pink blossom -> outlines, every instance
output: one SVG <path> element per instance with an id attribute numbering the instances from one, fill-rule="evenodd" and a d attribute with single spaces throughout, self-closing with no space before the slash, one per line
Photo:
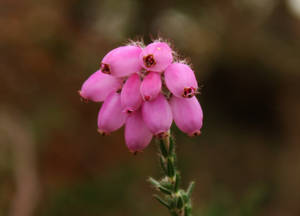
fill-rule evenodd
<path id="1" fill-rule="evenodd" d="M 100 102 L 105 100 L 108 95 L 112 92 L 116 92 L 117 90 L 121 88 L 122 84 L 121 80 L 118 79 L 110 75 L 102 73 L 99 69 L 89 77 L 83 84 L 79 93 L 81 97 L 87 100 L 91 100 L 95 102 Z"/>
<path id="2" fill-rule="evenodd" d="M 98 130 L 101 134 L 105 135 L 116 130 L 117 130 L 122 127 L 125 122 L 127 115 L 127 114 L 122 111 L 121 102 L 121 98 L 119 93 L 111 93 L 106 99 L 103 104 L 98 115 Z"/>
<path id="3" fill-rule="evenodd" d="M 141 106 L 142 102 L 142 98 L 140 92 L 141 81 L 138 74 L 133 74 L 128 78 L 123 87 L 121 93 L 121 102 L 125 112 L 131 113 L 132 112 L 136 110 Z"/>
<path id="4" fill-rule="evenodd" d="M 196 135 L 200 135 L 200 130 L 202 126 L 203 114 L 202 109 L 196 97 L 195 96 L 191 98 L 180 98 L 175 96 L 171 96 L 170 103 L 172 111 L 174 121 L 178 128 L 191 136 Z"/>
<path id="5" fill-rule="evenodd" d="M 173 57 L 172 50 L 166 42 L 156 42 L 150 44 L 143 49 L 138 45 L 130 45 L 122 46 L 112 50 L 105 55 L 101 63 L 101 68 L 89 77 L 83 84 L 79 93 L 83 99 L 99 102 L 104 101 L 98 115 L 98 131 L 104 135 L 119 129 L 125 122 L 125 139 L 127 147 L 134 153 L 143 150 L 151 141 L 153 135 L 161 138 L 169 132 L 173 119 L 180 130 L 190 135 L 199 135 L 202 124 L 203 113 L 200 105 L 195 95 L 197 92 L 198 86 L 194 71 L 186 64 L 177 62 L 173 64 Z M 173 96 L 168 101 L 169 95 Z"/>
<path id="6" fill-rule="evenodd" d="M 153 99 L 155 99 L 161 90 L 162 84 L 160 74 L 156 72 L 149 72 L 144 78 L 141 85 L 140 90 L 142 96 L 145 101 L 150 101 Z"/>
<path id="7" fill-rule="evenodd" d="M 129 115 L 126 121 L 125 126 L 125 138 L 126 144 L 130 151 L 135 153 L 141 151 L 148 146 L 148 145 L 151 141 L 152 137 L 152 134 L 148 128 L 143 120 L 141 112 L 141 110 L 139 110 Z"/>
<path id="8" fill-rule="evenodd" d="M 188 65 L 181 63 L 173 63 L 166 69 L 164 74 L 165 76 L 165 81 L 168 88 L 175 96 L 180 97 L 188 98 L 193 97 L 196 93 L 198 86 L 196 78 L 194 73 Z"/>
<path id="9" fill-rule="evenodd" d="M 172 62 L 173 61 L 172 50 L 167 43 L 163 42 L 153 42 L 146 47 L 144 48 L 139 57 L 140 63 L 145 69 L 157 72 L 163 72 Z"/>
<path id="10" fill-rule="evenodd" d="M 150 130 L 154 135 L 162 135 L 166 133 L 170 128 L 172 123 L 172 112 L 169 104 L 165 97 L 160 93 L 154 100 L 144 102 L 142 109 L 143 118 L 146 124 Z"/>
<path id="11" fill-rule="evenodd" d="M 134 73 L 138 73 L 141 69 L 142 68 L 140 64 L 139 63 L 139 56 L 142 50 L 140 47 L 131 45 L 126 45 L 128 46 L 122 46 L 112 50 L 105 56 L 104 57 L 101 63 L 101 69 L 103 73 L 111 74 L 112 75 L 118 77 L 123 77 L 128 76 Z"/>

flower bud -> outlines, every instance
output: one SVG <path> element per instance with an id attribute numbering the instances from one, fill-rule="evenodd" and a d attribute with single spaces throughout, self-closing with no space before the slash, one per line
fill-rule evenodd
<path id="1" fill-rule="evenodd" d="M 146 124 L 150 130 L 154 135 L 161 135 L 165 133 L 170 129 L 172 122 L 172 112 L 169 104 L 165 97 L 160 93 L 154 100 L 144 102 L 142 109 L 143 118 Z"/>
<path id="2" fill-rule="evenodd" d="M 105 135 L 108 134 L 113 131 L 117 130 L 122 127 L 125 122 L 127 115 L 127 114 L 122 111 L 120 94 L 114 92 L 109 95 L 104 102 L 102 106 L 98 115 L 98 130 L 101 134 Z"/>
<path id="3" fill-rule="evenodd" d="M 128 46 L 122 46 L 112 50 L 107 54 L 104 57 L 101 63 L 101 71 L 104 73 L 110 74 L 117 77 L 123 77 L 128 76 L 131 74 L 139 72 L 142 68 L 140 64 L 139 63 L 139 56 L 142 50 L 140 47 L 131 45 L 126 45 Z"/>
<path id="4" fill-rule="evenodd" d="M 151 100 L 156 98 L 159 93 L 160 93 L 162 85 L 160 74 L 155 72 L 151 72 L 145 76 L 143 80 L 141 85 L 140 90 L 142 96 L 145 101 L 151 101 Z"/>
<path id="5" fill-rule="evenodd" d="M 128 78 L 123 87 L 121 93 L 121 101 L 124 111 L 130 113 L 138 109 L 142 103 L 142 98 L 140 92 L 141 81 L 138 75 L 139 74 L 133 74 Z"/>
<path id="6" fill-rule="evenodd" d="M 181 98 L 174 96 L 171 97 L 170 102 L 174 121 L 178 128 L 184 132 L 191 136 L 200 135 L 200 130 L 202 126 L 203 114 L 202 109 L 196 97 L 195 96 L 191 98 Z"/>
<path id="7" fill-rule="evenodd" d="M 153 42 L 146 47 L 144 48 L 139 57 L 140 63 L 145 69 L 157 72 L 163 72 L 172 62 L 173 61 L 172 50 L 167 43 L 163 42 Z"/>
<path id="8" fill-rule="evenodd" d="M 87 100 L 91 100 L 95 102 L 100 102 L 105 100 L 108 95 L 112 92 L 116 92 L 117 90 L 121 88 L 122 84 L 121 80 L 118 79 L 110 75 L 102 73 L 99 69 L 89 77 L 83 84 L 79 93 L 81 97 Z"/>
<path id="9" fill-rule="evenodd" d="M 142 151 L 150 143 L 152 138 L 152 134 L 148 128 L 143 120 L 142 115 L 140 110 L 137 111 L 129 115 L 126 121 L 125 126 L 125 138 L 126 144 L 130 151 L 134 153 L 140 151 Z"/>
<path id="10" fill-rule="evenodd" d="M 165 81 L 168 88 L 175 96 L 180 97 L 189 98 L 193 97 L 196 93 L 198 86 L 196 78 L 194 73 L 188 65 L 181 63 L 173 63 L 166 69 L 164 74 L 165 76 Z"/>

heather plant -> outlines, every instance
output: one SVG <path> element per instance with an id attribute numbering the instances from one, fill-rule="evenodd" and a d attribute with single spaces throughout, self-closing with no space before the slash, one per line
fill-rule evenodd
<path id="1" fill-rule="evenodd" d="M 125 142 L 130 152 L 136 154 L 146 148 L 154 136 L 159 144 L 159 157 L 160 163 L 164 176 L 159 180 L 150 177 L 149 181 L 163 196 L 153 195 L 162 204 L 167 207 L 173 216 L 191 216 L 191 192 L 195 182 L 191 182 L 186 190 L 180 188 L 180 173 L 176 165 L 175 143 L 170 130 L 173 120 L 179 129 L 190 136 L 200 135 L 200 131 L 202 124 L 203 115 L 201 106 L 196 97 L 198 90 L 198 84 L 194 72 L 188 64 L 176 58 L 177 54 L 173 51 L 168 43 L 160 40 L 151 43 L 146 46 L 141 43 L 133 43 L 113 49 L 107 54 L 103 58 L 100 65 L 100 69 L 90 76 L 83 84 L 79 93 L 84 101 L 104 102 L 98 114 L 98 130 L 100 134 L 107 135 L 125 125 Z"/>

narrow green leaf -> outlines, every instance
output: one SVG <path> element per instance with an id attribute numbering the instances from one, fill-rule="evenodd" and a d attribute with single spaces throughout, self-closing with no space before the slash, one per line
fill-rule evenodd
<path id="1" fill-rule="evenodd" d="M 171 192 L 174 188 L 173 183 L 169 181 L 161 181 L 160 184 L 164 187 L 170 190 Z"/>
<path id="2" fill-rule="evenodd" d="M 172 155 L 174 163 L 175 165 L 177 161 L 177 155 L 175 153 L 173 154 Z"/>
<path id="3" fill-rule="evenodd" d="M 185 203 L 189 202 L 189 198 L 190 199 L 185 191 L 181 190 L 180 191 L 182 195 L 182 197 Z"/>
<path id="4" fill-rule="evenodd" d="M 175 168 L 173 163 L 170 157 L 169 159 L 168 157 L 167 162 L 168 176 L 171 177 L 173 177 L 175 174 Z"/>
<path id="5" fill-rule="evenodd" d="M 160 158 L 160 164 L 162 169 L 164 173 L 167 173 L 167 169 L 165 165 L 164 159 L 161 155 Z"/>
<path id="6" fill-rule="evenodd" d="M 194 181 L 190 182 L 190 183 L 188 187 L 187 192 L 188 197 L 192 196 L 191 195 L 191 193 L 195 185 L 195 182 Z"/>
<path id="7" fill-rule="evenodd" d="M 175 191 L 177 192 L 178 191 L 181 179 L 180 173 L 177 171 L 175 177 Z"/>
<path id="8" fill-rule="evenodd" d="M 151 177 L 150 176 L 148 180 L 154 187 L 158 188 L 160 185 L 160 183 L 158 181 Z"/>
<path id="9" fill-rule="evenodd" d="M 170 134 L 169 141 L 169 153 L 171 154 L 175 152 L 173 152 L 174 150 L 174 141 L 171 135 Z"/>
<path id="10" fill-rule="evenodd" d="M 183 199 L 180 195 L 177 199 L 177 208 L 180 209 L 183 207 L 184 203 Z"/>
<path id="11" fill-rule="evenodd" d="M 161 139 L 160 142 L 160 148 L 161 154 L 165 157 L 169 156 L 168 155 L 168 151 L 167 150 L 163 139 Z"/>
<path id="12" fill-rule="evenodd" d="M 151 177 L 149 177 L 148 181 L 156 188 L 162 192 L 169 195 L 172 194 L 172 191 L 165 187 L 160 184 L 160 182 L 159 182 L 153 178 Z"/>
<path id="13" fill-rule="evenodd" d="M 161 192 L 166 194 L 171 195 L 172 193 L 172 191 L 167 188 L 160 185 L 158 188 Z"/>
<path id="14" fill-rule="evenodd" d="M 169 209 L 170 209 L 170 207 L 168 203 L 166 202 L 168 201 L 166 201 L 159 196 L 155 194 L 152 196 L 157 200 L 163 205 Z"/>
<path id="15" fill-rule="evenodd" d="M 184 216 L 191 216 L 191 206 L 185 206 L 184 211 Z"/>

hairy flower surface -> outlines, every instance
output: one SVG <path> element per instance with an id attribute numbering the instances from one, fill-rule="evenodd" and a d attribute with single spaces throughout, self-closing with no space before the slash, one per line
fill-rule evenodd
<path id="1" fill-rule="evenodd" d="M 182 63 L 172 63 L 166 70 L 164 74 L 165 76 L 165 81 L 168 88 L 175 96 L 179 97 L 190 98 L 194 96 L 198 87 L 197 81 L 194 73 L 191 68 L 187 65 Z"/>
<path id="2" fill-rule="evenodd" d="M 157 72 L 163 72 L 172 62 L 173 61 L 172 50 L 167 43 L 163 42 L 153 42 L 144 48 L 139 57 L 140 63 L 145 69 Z"/>
<path id="3" fill-rule="evenodd" d="M 178 62 L 173 62 L 173 52 L 167 42 L 156 41 L 145 47 L 137 43 L 116 48 L 107 53 L 102 60 L 99 70 L 90 76 L 83 84 L 79 93 L 83 99 L 99 102 L 104 102 L 100 110 L 98 117 L 98 130 L 101 134 L 105 135 L 119 129 L 125 124 L 125 141 L 128 148 L 131 152 L 137 152 L 141 151 L 150 143 L 153 136 L 163 137 L 169 130 L 172 124 L 173 118 L 178 128 L 189 135 L 199 135 L 202 125 L 203 115 L 201 107 L 196 97 L 198 85 L 194 72 L 189 65 Z"/>
<path id="4" fill-rule="evenodd" d="M 141 47 L 130 45 L 126 46 L 124 46 L 116 48 L 111 51 L 105 56 L 101 62 L 101 71 L 104 73 L 110 74 L 117 77 L 125 77 L 131 74 L 139 72 L 142 68 L 139 62 L 139 56 L 142 51 Z"/>

